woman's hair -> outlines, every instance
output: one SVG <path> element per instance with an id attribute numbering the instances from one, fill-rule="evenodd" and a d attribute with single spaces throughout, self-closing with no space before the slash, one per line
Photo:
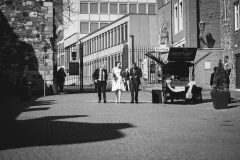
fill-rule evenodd
<path id="1" fill-rule="evenodd" d="M 116 61 L 115 64 L 116 67 L 118 63 L 122 64 L 121 63 L 120 61 Z"/>

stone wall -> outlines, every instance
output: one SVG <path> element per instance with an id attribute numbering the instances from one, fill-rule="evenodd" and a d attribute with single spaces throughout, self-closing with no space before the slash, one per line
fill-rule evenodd
<path id="1" fill-rule="evenodd" d="M 5 34 L 5 36 L 1 37 L 1 48 L 0 59 L 1 63 L 0 68 L 2 76 L 9 78 L 11 83 L 16 84 L 22 73 L 24 65 L 28 65 L 33 79 L 32 87 L 34 92 L 40 94 L 43 88 L 44 68 L 46 67 L 45 76 L 45 80 L 48 85 L 52 84 L 53 76 L 53 60 L 52 62 L 53 52 L 51 46 L 50 39 L 53 35 L 53 4 L 52 0 L 0 0 L 0 9 L 3 14 L 2 20 L 7 23 L 2 29 L 6 30 L 9 34 Z M 46 54 L 45 55 L 43 50 L 44 46 L 47 46 Z M 45 67 L 44 66 L 44 55 L 46 59 L 45 62 Z M 12 73 L 16 73 L 13 75 Z"/>

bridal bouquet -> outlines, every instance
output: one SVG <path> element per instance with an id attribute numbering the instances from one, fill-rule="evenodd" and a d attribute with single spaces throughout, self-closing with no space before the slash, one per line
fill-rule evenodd
<path id="1" fill-rule="evenodd" d="M 115 81 L 119 80 L 118 79 L 118 78 L 114 72 L 112 75 L 112 76 Z"/>

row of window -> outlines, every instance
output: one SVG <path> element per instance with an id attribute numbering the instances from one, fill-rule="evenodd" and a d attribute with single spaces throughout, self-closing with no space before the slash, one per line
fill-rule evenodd
<path id="1" fill-rule="evenodd" d="M 238 1 L 234 3 L 234 27 L 235 31 L 239 30 L 240 28 L 240 8 L 239 1 Z M 229 18 L 228 7 L 228 2 L 229 4 L 228 0 L 222 0 L 222 2 L 223 6 L 222 4 L 223 19 L 225 21 Z"/>
<path id="2" fill-rule="evenodd" d="M 95 31 L 99 29 L 100 28 L 104 27 L 106 25 L 110 23 L 108 22 L 104 22 L 90 21 L 91 22 L 87 21 L 85 22 L 80 22 L 80 33 L 83 34 L 87 34 Z"/>
<path id="3" fill-rule="evenodd" d="M 176 34 L 182 31 L 183 29 L 183 0 L 179 0 L 179 2 L 174 5 L 174 33 Z"/>
<path id="4" fill-rule="evenodd" d="M 114 66 L 115 66 L 114 62 L 119 61 L 120 61 L 120 60 L 122 56 L 119 52 L 118 54 L 116 54 L 111 56 L 103 57 L 97 60 L 94 60 L 90 62 L 84 63 L 83 68 L 84 71 L 83 72 L 84 77 L 86 77 L 91 76 L 93 71 L 100 65 L 98 64 L 104 63 L 108 73 L 109 73 Z"/>
<path id="5" fill-rule="evenodd" d="M 234 15 L 235 19 L 234 17 L 235 21 L 235 31 L 240 29 L 240 7 L 239 2 L 236 2 L 234 5 Z"/>
<path id="6" fill-rule="evenodd" d="M 80 14 L 119 14 L 135 13 L 146 14 L 156 14 L 156 5 L 153 3 L 149 4 L 145 3 L 134 4 L 122 3 L 105 3 L 107 2 L 97 3 L 98 2 L 91 3 L 83 2 L 85 3 L 80 3 Z"/>
<path id="7" fill-rule="evenodd" d="M 85 42 L 83 42 L 83 55 L 86 56 L 93 53 L 109 48 L 113 46 L 118 45 L 122 43 L 127 42 L 128 38 L 128 27 L 127 23 L 125 23 L 112 29 L 93 38 Z"/>

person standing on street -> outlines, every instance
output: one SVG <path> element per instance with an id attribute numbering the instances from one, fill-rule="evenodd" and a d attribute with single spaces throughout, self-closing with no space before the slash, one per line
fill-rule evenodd
<path id="1" fill-rule="evenodd" d="M 29 70 L 28 65 L 25 65 L 24 71 L 23 73 L 22 80 L 23 94 L 20 96 L 22 96 L 22 100 L 25 100 L 23 101 L 31 99 L 31 89 L 30 91 L 31 83 L 31 76 Z"/>
<path id="2" fill-rule="evenodd" d="M 101 98 L 102 100 L 101 92 L 103 95 L 103 99 L 104 101 L 102 102 L 106 103 L 107 102 L 106 99 L 106 89 L 108 77 L 107 70 L 105 69 L 105 65 L 103 64 L 101 64 L 99 69 L 98 67 L 94 72 L 92 76 L 97 86 L 98 96 L 98 101 L 99 99 L 98 103 L 101 103 Z"/>
<path id="3" fill-rule="evenodd" d="M 122 91 L 125 91 L 125 88 L 123 78 L 123 73 L 121 67 L 121 62 L 117 61 L 119 62 L 116 62 L 116 66 L 112 69 L 112 78 L 113 76 L 112 85 L 112 91 L 115 92 L 115 103 L 120 103 L 121 101 L 121 97 Z"/>
<path id="4" fill-rule="evenodd" d="M 141 82 L 140 81 L 141 76 L 142 78 L 142 73 L 141 68 L 137 67 L 135 62 L 134 64 L 133 62 L 132 67 L 130 70 L 130 82 L 131 98 L 131 103 L 134 103 L 134 99 L 136 104 L 137 102 L 138 104 L 138 96 L 139 86 Z"/>
<path id="5" fill-rule="evenodd" d="M 63 89 L 65 81 L 66 74 L 64 70 L 65 69 L 61 67 L 57 72 L 57 80 L 58 88 L 61 95 L 63 93 Z"/>
<path id="6" fill-rule="evenodd" d="M 224 58 L 224 69 L 226 73 L 226 81 L 228 89 L 229 89 L 230 81 L 231 68 L 232 68 L 231 64 L 229 60 L 229 58 L 230 57 L 226 56 Z"/>
<path id="7" fill-rule="evenodd" d="M 211 75 L 210 82 L 210 86 L 214 85 L 213 84 L 214 75 L 217 69 L 217 67 L 214 67 L 214 71 Z"/>
<path id="8" fill-rule="evenodd" d="M 130 78 L 129 70 L 130 69 L 126 68 L 124 74 L 124 81 L 126 89 L 126 91 L 130 90 L 130 81 L 129 76 Z"/>

